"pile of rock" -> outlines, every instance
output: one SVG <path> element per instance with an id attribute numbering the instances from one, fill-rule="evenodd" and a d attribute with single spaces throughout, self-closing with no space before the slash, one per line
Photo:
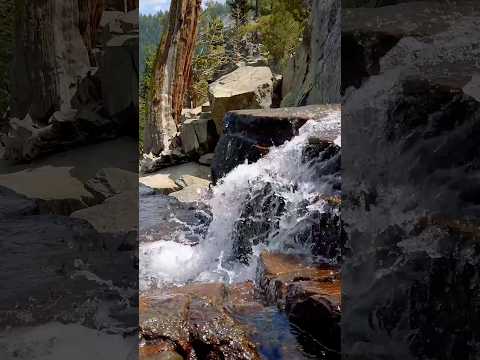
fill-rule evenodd
<path id="1" fill-rule="evenodd" d="M 223 75 L 209 85 L 209 102 L 196 109 L 184 109 L 182 113 L 182 122 L 180 126 L 178 136 L 180 145 L 176 150 L 165 151 L 157 157 L 145 155 L 141 162 L 140 169 L 143 173 L 151 172 L 189 160 L 199 160 L 201 156 L 214 152 L 220 137 L 224 134 L 224 120 L 228 111 L 243 109 L 270 109 L 274 102 L 278 102 L 279 78 L 273 75 L 269 67 L 258 59 L 248 64 L 238 64 L 233 68 L 229 68 L 230 72 Z"/>

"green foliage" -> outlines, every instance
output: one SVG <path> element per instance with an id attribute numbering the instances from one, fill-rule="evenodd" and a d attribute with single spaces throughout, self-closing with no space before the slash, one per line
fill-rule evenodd
<path id="1" fill-rule="evenodd" d="M 193 61 L 193 79 L 191 91 L 191 96 L 194 103 L 198 105 L 208 100 L 208 84 L 212 79 L 216 71 L 227 61 L 225 52 L 224 27 L 222 20 L 217 16 L 209 16 L 208 13 L 204 15 L 208 22 L 200 29 L 197 42 L 197 45 Z"/>
<path id="2" fill-rule="evenodd" d="M 281 66 L 285 65 L 286 61 L 295 51 L 301 40 L 308 17 L 310 11 L 304 7 L 304 0 L 277 0 L 269 4 L 272 10 L 269 14 L 267 8 L 262 7 L 262 13 L 267 14 L 260 17 L 257 22 L 248 24 L 242 27 L 242 32 L 247 33 L 256 33 L 260 34 L 261 42 L 268 55 L 270 61 Z"/>
<path id="3" fill-rule="evenodd" d="M 250 5 L 248 0 L 228 0 L 228 2 L 227 3 L 230 9 L 232 19 L 235 21 L 235 26 L 238 27 L 242 25 L 245 25 L 248 21 L 248 15 L 250 8 L 251 10 Z"/>
<path id="4" fill-rule="evenodd" d="M 162 34 L 162 31 L 167 28 L 168 16 L 168 12 L 161 12 L 161 11 L 154 15 L 146 15 L 140 14 L 139 21 L 140 36 L 139 53 L 139 60 L 140 64 L 139 75 L 140 81 L 142 81 L 145 69 L 145 63 L 151 48 L 157 48 Z"/>
<path id="5" fill-rule="evenodd" d="M 145 50 L 145 54 L 144 71 L 143 76 L 140 80 L 139 93 L 139 147 L 141 152 L 143 148 L 143 142 L 144 130 L 147 118 L 148 110 L 148 106 L 150 94 L 150 89 L 152 82 L 153 72 L 155 64 L 156 52 L 156 46 L 150 46 Z"/>
<path id="6" fill-rule="evenodd" d="M 12 0 L 8 0 L 0 2 L 0 15 L 2 19 L 0 26 L 0 116 L 7 110 L 9 103 L 9 69 L 12 58 L 14 46 L 14 34 L 15 6 L 15 2 Z"/>
<path id="7" fill-rule="evenodd" d="M 217 70 L 227 61 L 225 49 L 224 26 L 222 18 L 229 14 L 229 9 L 227 5 L 214 1 L 210 1 L 206 3 L 205 8 L 200 17 L 198 36 L 192 66 L 192 83 L 190 91 L 190 96 L 195 106 L 202 104 L 208 100 L 208 84 Z"/>

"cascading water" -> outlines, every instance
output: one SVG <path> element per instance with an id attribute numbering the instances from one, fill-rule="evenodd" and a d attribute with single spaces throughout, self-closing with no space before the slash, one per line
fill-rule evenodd
<path id="1" fill-rule="evenodd" d="M 252 164 L 242 164 L 229 173 L 204 199 L 210 210 L 195 210 L 208 222 L 191 224 L 172 216 L 167 221 L 181 223 L 181 228 L 174 233 L 157 234 L 154 241 L 142 242 L 140 246 L 140 287 L 144 290 L 156 284 L 169 283 L 180 284 L 189 281 L 211 282 L 222 281 L 230 283 L 254 279 L 258 255 L 264 249 L 307 255 L 311 258 L 322 256 L 326 261 L 335 262 L 337 257 L 338 243 L 332 244 L 325 242 L 332 222 L 339 221 L 338 207 L 331 206 L 331 200 L 340 196 L 339 148 L 341 139 L 336 139 L 334 145 L 319 141 L 326 133 L 338 133 L 340 120 L 338 114 L 331 114 L 320 122 L 309 121 L 301 128 L 298 136 L 276 148 L 272 148 L 266 156 Z M 196 245 L 178 240 L 183 232 L 204 234 Z"/>

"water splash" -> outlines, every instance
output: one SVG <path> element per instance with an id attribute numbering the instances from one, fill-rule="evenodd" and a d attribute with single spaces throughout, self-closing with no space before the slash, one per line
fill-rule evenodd
<path id="1" fill-rule="evenodd" d="M 321 214 L 328 206 L 327 198 L 340 195 L 340 171 L 332 170 L 333 162 L 339 163 L 338 158 L 334 159 L 319 160 L 321 153 L 312 160 L 304 156 L 312 138 L 320 138 L 322 134 L 338 132 L 340 121 L 338 114 L 332 114 L 320 122 L 309 121 L 300 130 L 299 135 L 281 146 L 272 149 L 265 157 L 252 164 L 245 163 L 232 170 L 213 190 L 209 198 L 204 199 L 211 209 L 212 219 L 206 234 L 197 246 L 184 245 L 166 238 L 154 243 L 141 244 L 140 265 L 141 288 L 150 287 L 154 282 L 182 283 L 188 281 L 214 282 L 215 281 L 234 282 L 254 279 L 257 259 L 261 251 L 265 249 L 312 255 L 312 243 L 306 240 L 312 227 L 312 221 L 318 221 L 311 214 Z M 340 147 L 340 138 L 336 137 L 335 144 Z"/>

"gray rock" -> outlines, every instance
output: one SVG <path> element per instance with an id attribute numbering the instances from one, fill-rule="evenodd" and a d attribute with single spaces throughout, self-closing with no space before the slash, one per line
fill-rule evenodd
<path id="1" fill-rule="evenodd" d="M 168 194 L 180 190 L 185 186 L 190 185 L 185 182 L 186 176 L 190 177 L 194 177 L 208 181 L 210 177 L 210 168 L 196 163 L 189 163 L 168 167 L 154 173 L 140 177 L 140 183 L 154 189 L 163 194 Z M 183 177 L 183 181 L 179 182 Z"/>
<path id="2" fill-rule="evenodd" d="M 182 202 L 195 202 L 201 200 L 206 194 L 210 186 L 210 181 L 197 177 L 188 175 L 184 175 L 175 182 L 182 187 L 182 190 L 170 193 L 170 197 L 171 196 Z"/>
<path id="3" fill-rule="evenodd" d="M 215 154 L 213 153 L 203 154 L 199 159 L 198 162 L 203 165 L 210 166 L 212 165 L 214 157 Z"/>
<path id="4" fill-rule="evenodd" d="M 242 66 L 236 70 L 218 79 L 209 86 L 209 97 L 212 116 L 219 134 L 223 133 L 224 122 L 224 117 L 227 112 L 232 110 L 247 109 L 269 108 L 272 103 L 273 82 L 271 70 L 267 67 L 262 67 Z"/>
<path id="5" fill-rule="evenodd" d="M 205 119 L 201 118 L 195 118 L 187 119 L 182 123 L 180 131 L 180 137 L 182 145 L 182 149 L 184 153 L 191 157 L 197 157 L 203 154 L 213 151 L 218 140 L 218 136 L 214 122 L 210 119 Z"/>
<path id="6" fill-rule="evenodd" d="M 106 168 L 100 170 L 93 179 L 88 180 L 85 184 L 86 189 L 89 191 L 102 201 L 109 197 L 128 191 L 135 190 L 138 188 L 138 174 L 117 168 Z"/>
<path id="7" fill-rule="evenodd" d="M 331 104 L 340 102 L 341 71 L 341 25 L 341 7 L 340 0 L 327 0 L 325 1 L 313 1 L 312 7 L 311 18 L 305 32 L 303 42 L 296 51 L 295 55 L 289 62 L 283 78 L 282 90 L 283 98 L 281 106 L 285 107 L 315 104 Z"/>
<path id="8" fill-rule="evenodd" d="M 72 217 L 88 221 L 99 233 L 136 233 L 138 230 L 138 214 L 131 209 L 138 208 L 138 190 L 121 193 L 108 198 L 101 204 L 76 211 L 71 214 Z"/>

